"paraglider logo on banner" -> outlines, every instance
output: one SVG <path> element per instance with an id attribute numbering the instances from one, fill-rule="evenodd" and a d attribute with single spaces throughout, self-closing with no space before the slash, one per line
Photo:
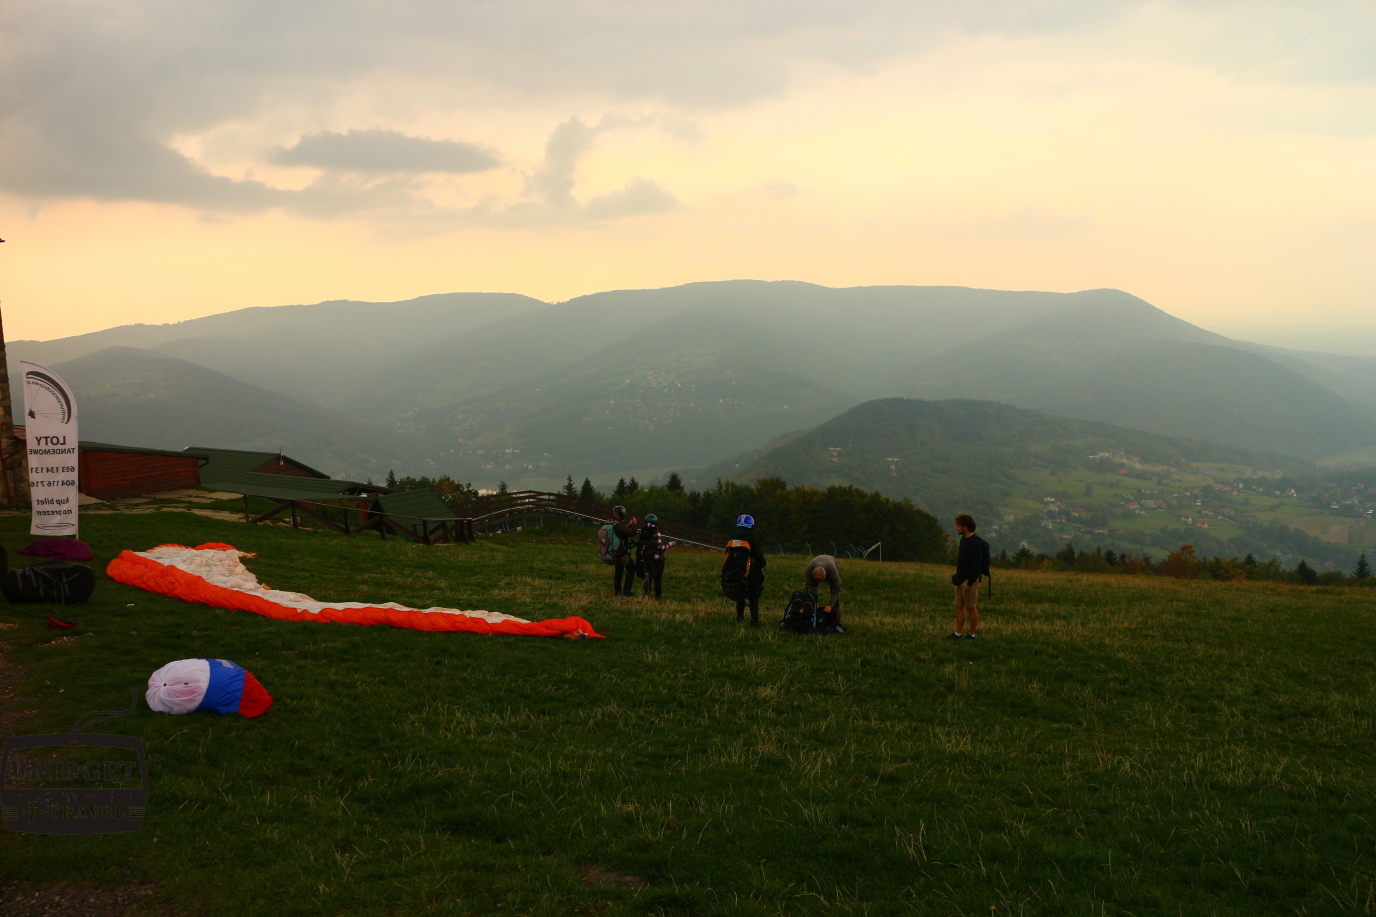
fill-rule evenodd
<path id="1" fill-rule="evenodd" d="M 32 510 L 31 517 L 31 534 L 53 536 L 77 534 L 78 481 L 78 442 L 76 401 L 69 387 L 56 373 L 39 364 L 23 361 L 27 455 Z"/>

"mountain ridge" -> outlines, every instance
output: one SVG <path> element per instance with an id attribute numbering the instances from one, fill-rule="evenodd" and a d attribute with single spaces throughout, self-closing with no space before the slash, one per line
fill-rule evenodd
<path id="1" fill-rule="evenodd" d="M 1234 341 L 1188 323 L 1125 291 L 1107 288 L 1064 293 L 886 285 L 833 288 L 797 281 L 735 280 L 595 293 L 552 304 L 517 294 L 455 292 L 384 304 L 334 300 L 312 306 L 253 307 L 167 326 L 122 326 L 108 331 L 119 340 L 142 334 L 148 349 L 253 385 L 291 394 L 333 414 L 381 427 L 403 469 L 450 474 L 488 486 L 517 475 L 557 479 L 576 472 L 601 479 L 629 469 L 718 462 L 761 446 L 776 435 L 812 426 L 821 410 L 840 411 L 873 398 L 994 397 L 1031 409 L 1308 458 L 1353 454 L 1375 444 L 1376 360 L 1325 358 Z M 673 362 L 679 388 L 665 394 L 676 416 L 699 416 L 697 428 L 652 423 L 653 404 L 624 408 L 640 426 L 602 425 L 601 442 L 578 424 L 564 424 L 571 400 L 608 401 L 632 382 L 601 375 L 620 355 L 648 383 L 657 358 Z M 62 366 L 58 357 L 110 339 L 84 335 L 52 342 L 15 342 L 10 357 Z M 730 372 L 748 398 L 734 398 L 715 387 Z M 264 425 L 271 422 L 272 399 L 257 395 Z M 465 456 L 463 441 L 482 440 L 482 456 Z M 168 407 L 185 413 L 174 388 L 165 390 Z M 809 416 L 789 418 L 801 401 Z M 216 431 L 207 428 L 196 440 L 213 441 Z"/>

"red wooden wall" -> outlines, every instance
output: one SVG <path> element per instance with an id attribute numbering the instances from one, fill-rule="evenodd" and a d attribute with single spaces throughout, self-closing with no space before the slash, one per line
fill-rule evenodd
<path id="1" fill-rule="evenodd" d="M 203 459 L 196 456 L 155 455 L 142 453 L 93 451 L 83 448 L 79 454 L 79 488 L 81 492 L 100 499 L 107 499 L 200 486 L 199 467 Z"/>

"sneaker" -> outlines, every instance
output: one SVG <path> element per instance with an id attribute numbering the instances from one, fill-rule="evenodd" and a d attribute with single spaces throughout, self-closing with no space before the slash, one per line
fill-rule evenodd
<path id="1" fill-rule="evenodd" d="M 952 632 L 954 633 L 948 635 L 945 639 L 953 640 L 957 640 L 962 638 L 961 634 Z"/>
<path id="2" fill-rule="evenodd" d="M 963 635 L 965 639 L 976 639 L 976 634 L 972 633 Z"/>

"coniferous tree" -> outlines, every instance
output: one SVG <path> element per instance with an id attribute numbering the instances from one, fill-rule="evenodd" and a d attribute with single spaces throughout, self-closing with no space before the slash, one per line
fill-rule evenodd
<path id="1" fill-rule="evenodd" d="M 510 492 L 507 482 L 503 480 L 499 482 L 497 493 L 502 494 L 506 494 Z"/>
<path id="2" fill-rule="evenodd" d="M 389 470 L 386 480 L 386 487 L 390 490 L 395 490 L 398 484 L 398 480 L 394 470 L 389 469 Z"/>
<path id="3" fill-rule="evenodd" d="M 677 472 L 671 472 L 668 477 L 666 485 L 667 490 L 675 493 L 682 492 L 684 488 L 682 480 L 680 476 Z"/>
<path id="4" fill-rule="evenodd" d="M 578 494 L 578 490 L 571 475 L 567 475 L 565 484 L 562 489 L 563 494 L 570 497 L 576 497 Z"/>
<path id="5" fill-rule="evenodd" d="M 633 475 L 626 484 L 625 491 L 627 496 L 635 493 L 641 488 L 636 478 Z"/>
<path id="6" fill-rule="evenodd" d="M 619 478 L 613 492 L 613 497 L 617 499 L 623 498 L 627 492 L 627 482 L 624 477 Z"/>
<path id="7" fill-rule="evenodd" d="M 594 501 L 598 501 L 602 498 L 593 486 L 589 478 L 585 477 L 578 494 L 579 500 Z"/>
<path id="8" fill-rule="evenodd" d="M 1357 564 L 1352 573 L 1353 578 L 1360 581 L 1368 578 L 1373 574 L 1368 562 L 1366 553 L 1364 551 L 1359 557 Z"/>
<path id="9" fill-rule="evenodd" d="M 1318 579 L 1318 574 L 1301 558 L 1295 569 L 1295 576 L 1301 584 L 1308 585 L 1313 585 L 1317 583 Z"/>

